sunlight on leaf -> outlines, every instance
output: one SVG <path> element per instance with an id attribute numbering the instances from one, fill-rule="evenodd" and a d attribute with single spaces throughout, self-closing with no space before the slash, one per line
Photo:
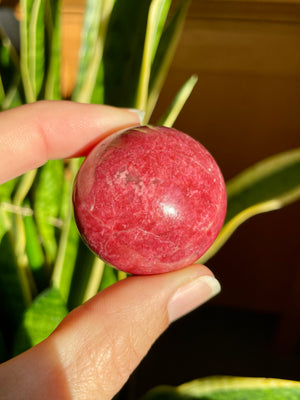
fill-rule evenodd
<path id="1" fill-rule="evenodd" d="M 147 102 L 150 77 L 152 64 L 160 38 L 167 14 L 171 4 L 169 0 L 153 0 L 149 9 L 143 54 L 143 56 L 140 73 L 139 83 L 137 91 L 137 96 L 135 108 L 145 111 Z"/>
<path id="2" fill-rule="evenodd" d="M 39 93 L 41 89 L 44 77 L 44 66 L 45 54 L 44 41 L 45 37 L 44 32 L 44 18 L 45 0 L 20 0 L 21 14 L 21 21 L 20 25 L 21 33 L 21 50 L 20 54 L 21 60 L 21 70 L 27 103 L 37 100 Z"/>
<path id="3" fill-rule="evenodd" d="M 198 78 L 195 74 L 189 78 L 189 79 L 182 87 L 176 95 L 171 105 L 164 116 L 159 121 L 158 125 L 163 125 L 168 127 L 172 127 L 182 109 L 190 95 L 193 89 L 197 82 Z"/>
<path id="4" fill-rule="evenodd" d="M 115 1 L 116 0 L 88 0 L 87 3 L 84 23 L 82 33 L 82 40 L 80 53 L 79 66 L 77 76 L 77 81 L 72 96 L 74 100 L 82 102 L 91 102 L 103 103 L 104 90 L 103 85 L 103 75 L 101 82 L 99 78 L 103 67 L 102 62 L 103 53 L 107 28 Z M 93 94 L 96 90 L 98 94 L 97 102 Z"/>
<path id="5" fill-rule="evenodd" d="M 47 260 L 50 265 L 55 259 L 57 250 L 56 233 L 56 226 L 55 221 L 59 214 L 61 203 L 61 198 L 64 175 L 64 171 L 63 162 L 60 160 L 50 160 L 40 170 L 37 185 L 36 183 L 34 198 L 34 211 L 38 229 L 42 239 L 42 243 L 45 250 Z"/>
<path id="6" fill-rule="evenodd" d="M 148 98 L 145 119 L 145 121 L 149 121 L 163 86 L 179 41 L 182 31 L 190 3 L 190 0 L 181 0 L 177 8 L 170 18 L 161 36 L 153 62 L 151 72 L 149 84 Z"/>
<path id="7" fill-rule="evenodd" d="M 61 76 L 61 27 L 60 0 L 46 0 L 45 7 L 45 23 L 47 38 L 48 46 L 48 59 L 49 57 L 45 87 L 45 99 L 52 100 L 57 100 L 61 99 L 61 82 L 60 84 Z"/>
<path id="8" fill-rule="evenodd" d="M 300 382 L 276 379 L 258 378 L 229 377 L 225 376 L 213 376 L 186 383 L 177 387 L 165 386 L 160 386 L 149 391 L 141 400 L 297 400 L 300 395 Z"/>
<path id="9" fill-rule="evenodd" d="M 74 269 L 76 264 L 76 259 L 78 251 L 79 235 L 76 224 L 74 219 L 72 203 L 72 195 L 73 181 L 80 164 L 80 159 L 72 159 L 70 162 L 70 170 L 65 171 L 64 186 L 62 190 L 63 195 L 61 209 L 61 215 L 63 222 L 58 248 L 57 256 L 55 261 L 51 280 L 53 285 L 59 290 L 64 301 L 68 301 Z"/>

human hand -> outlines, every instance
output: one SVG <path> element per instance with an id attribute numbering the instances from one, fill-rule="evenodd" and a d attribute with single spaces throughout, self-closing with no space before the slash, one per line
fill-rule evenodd
<path id="1" fill-rule="evenodd" d="M 200 305 L 219 292 L 220 286 L 209 269 L 200 265 L 194 265 L 179 271 L 147 277 L 138 276 L 127 278 L 100 292 L 90 300 L 70 313 L 47 339 L 24 353 L 0 365 L 0 399 L 54 399 L 58 400 L 81 399 L 110 399 L 118 392 L 157 338 L 172 322 Z M 47 102 L 43 101 L 0 113 L 0 148 L 2 153 L 0 157 L 0 179 L 1 183 L 45 163 L 49 159 L 64 158 L 86 154 L 90 148 L 106 136 L 121 129 L 139 124 L 138 115 L 131 110 L 95 105 L 88 105 L 69 102 Z"/>

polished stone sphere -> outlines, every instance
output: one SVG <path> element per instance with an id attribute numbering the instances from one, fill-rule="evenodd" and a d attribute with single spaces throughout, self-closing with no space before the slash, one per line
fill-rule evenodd
<path id="1" fill-rule="evenodd" d="M 78 172 L 74 187 L 73 198 L 75 217 L 79 231 L 90 249 L 106 262 L 120 270 L 133 274 L 155 274 L 179 269 L 191 264 L 200 258 L 213 243 L 223 224 L 226 211 L 226 193 L 224 181 L 218 165 L 208 151 L 197 141 L 185 134 L 172 128 L 149 126 L 140 126 L 113 134 L 102 141 L 93 149 L 84 161 Z"/>

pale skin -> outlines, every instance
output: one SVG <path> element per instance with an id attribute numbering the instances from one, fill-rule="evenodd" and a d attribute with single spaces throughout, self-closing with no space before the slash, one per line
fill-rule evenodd
<path id="1" fill-rule="evenodd" d="M 154 342 L 171 323 L 203 303 L 219 291 L 220 287 L 212 273 L 207 267 L 197 264 L 172 273 L 143 277 L 137 276 L 123 280 L 101 292 L 69 314 L 49 337 L 38 345 L 22 354 L 0 365 L 0 399 L 37 399 L 76 400 L 111 399 L 122 387 Z M 131 110 L 95 105 L 89 105 L 67 102 L 49 102 L 43 101 L 0 113 L 0 184 L 25 172 L 43 165 L 48 159 L 68 158 L 85 154 L 98 142 L 111 133 L 127 127 L 139 125 L 138 115 Z"/>

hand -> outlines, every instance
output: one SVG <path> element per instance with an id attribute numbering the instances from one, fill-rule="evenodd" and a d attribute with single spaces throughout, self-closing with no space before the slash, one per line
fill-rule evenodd
<path id="1" fill-rule="evenodd" d="M 118 392 L 157 338 L 172 322 L 198 306 L 220 291 L 219 283 L 205 266 L 194 265 L 182 270 L 166 274 L 143 277 L 138 276 L 125 279 L 102 291 L 86 303 L 71 312 L 48 338 L 35 347 L 0 365 L 0 399 L 89 399 L 110 399 Z M 43 165 L 48 159 L 63 158 L 86 154 L 89 149 L 103 138 L 115 131 L 139 124 L 138 114 L 131 110 L 95 105 L 88 105 L 62 101 L 58 102 L 49 102 L 43 101 L 0 113 L 0 148 L 2 153 L 0 157 L 0 183 L 31 169 Z"/>

